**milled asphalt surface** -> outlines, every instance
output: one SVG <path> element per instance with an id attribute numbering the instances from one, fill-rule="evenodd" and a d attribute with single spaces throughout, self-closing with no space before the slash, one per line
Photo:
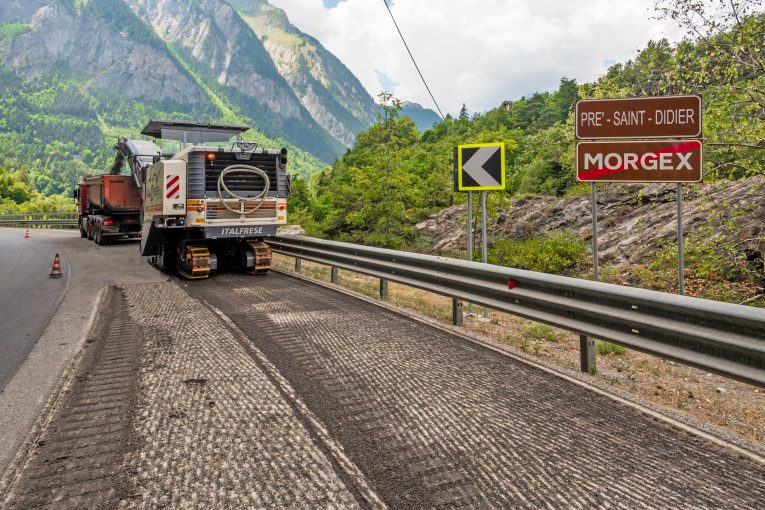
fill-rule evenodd
<path id="1" fill-rule="evenodd" d="M 31 238 L 25 239 L 25 229 L 0 229 L 0 304 L 0 392 L 5 387 L 39 339 L 59 305 L 67 287 L 70 270 L 66 259 L 62 259 L 62 271 L 64 277 L 57 279 L 49 278 L 57 247 L 44 239 L 44 235 L 38 235 L 37 229 L 31 229 Z"/>
<path id="2" fill-rule="evenodd" d="M 203 281 L 122 282 L 105 293 L 103 305 L 70 385 L 6 494 L 7 508 L 159 508 L 752 508 L 765 508 L 765 466 L 629 406 L 444 331 L 339 292 L 273 272 L 264 276 L 225 274 Z"/>
<path id="3" fill-rule="evenodd" d="M 0 495 L 5 481 L 12 474 L 14 458 L 28 446 L 30 432 L 35 433 L 35 424 L 54 391 L 62 382 L 62 376 L 76 354 L 80 351 L 95 314 L 95 308 L 102 290 L 109 284 L 166 281 L 168 277 L 157 272 L 139 255 L 137 242 L 131 242 L 102 246 L 81 238 L 77 231 L 34 229 L 31 240 L 41 241 L 54 248 L 66 260 L 65 270 L 69 277 L 67 290 L 55 313 L 24 361 L 0 393 Z M 23 231 L 19 229 L 0 229 L 6 235 L 23 237 Z M 15 270 L 22 271 L 28 260 L 21 258 Z M 49 285 L 64 285 L 61 280 Z M 46 278 L 50 270 L 49 266 L 44 273 Z"/>
<path id="4" fill-rule="evenodd" d="M 23 483 L 17 484 L 15 496 L 8 506 L 20 508 L 36 508 L 48 506 L 58 508 L 113 508 L 115 500 L 130 498 L 132 488 L 127 481 L 122 465 L 123 457 L 134 447 L 131 441 L 136 379 L 142 338 L 137 327 L 129 318 L 124 294 L 116 289 L 109 289 L 101 303 L 108 312 L 100 315 L 84 347 L 84 352 L 71 386 L 67 388 L 69 396 L 61 402 L 43 437 L 36 440 L 26 464 Z"/>
<path id="5" fill-rule="evenodd" d="M 361 300 L 287 276 L 270 274 L 259 285 L 237 275 L 226 275 L 189 288 L 191 293 L 225 313 L 276 367 L 371 482 L 382 499 L 393 508 L 469 507 L 474 508 L 763 508 L 765 504 L 765 467 L 623 404 L 515 360 Z"/>

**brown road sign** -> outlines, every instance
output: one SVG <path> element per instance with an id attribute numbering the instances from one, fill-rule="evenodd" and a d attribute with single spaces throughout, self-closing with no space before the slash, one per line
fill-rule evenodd
<path id="1" fill-rule="evenodd" d="M 584 182 L 631 182 L 644 183 L 659 182 L 676 183 L 701 181 L 703 160 L 702 143 L 697 140 L 664 140 L 660 141 L 622 141 L 578 142 L 577 147 L 577 180 Z"/>
<path id="2" fill-rule="evenodd" d="M 581 100 L 576 103 L 576 139 L 624 139 L 647 138 L 701 138 L 702 130 L 701 112 L 702 100 L 700 95 L 669 96 L 615 99 Z"/>

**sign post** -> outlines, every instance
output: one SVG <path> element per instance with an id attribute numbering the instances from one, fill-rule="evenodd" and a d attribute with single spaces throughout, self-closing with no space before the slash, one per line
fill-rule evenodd
<path id="1" fill-rule="evenodd" d="M 597 216 L 597 200 L 596 195 L 597 191 L 596 186 L 596 182 L 591 182 L 591 199 L 592 221 L 592 244 L 594 280 L 599 282 L 599 266 L 598 243 Z"/>
<path id="2" fill-rule="evenodd" d="M 701 182 L 703 174 L 703 145 L 699 138 L 702 132 L 702 97 L 696 95 L 619 99 L 583 100 L 577 102 L 575 110 L 576 130 L 577 180 L 592 183 L 593 245 L 593 263 L 595 279 L 599 278 L 597 247 L 597 210 L 595 182 L 646 183 L 677 183 L 678 292 L 684 294 L 684 265 L 682 211 L 682 183 Z"/>
<path id="3" fill-rule="evenodd" d="M 575 108 L 576 166 L 578 182 L 591 182 L 593 271 L 595 280 L 599 280 L 596 182 L 646 183 L 675 183 L 677 196 L 678 290 L 681 295 L 685 293 L 682 204 L 682 183 L 702 181 L 703 149 L 700 139 L 702 132 L 702 97 L 698 95 L 682 95 L 638 98 L 579 100 Z M 594 342 L 582 334 L 580 338 L 581 371 L 595 371 Z"/>
<path id="4" fill-rule="evenodd" d="M 487 191 L 481 191 L 481 199 L 482 221 L 482 242 L 481 240 L 482 248 L 482 262 L 487 263 L 488 256 L 487 249 Z M 489 316 L 489 310 L 485 305 L 483 308 L 483 316 L 486 320 Z"/>
<path id="5" fill-rule="evenodd" d="M 473 238 L 473 200 L 473 192 L 468 190 L 467 195 L 467 261 L 473 261 L 473 247 L 474 243 Z M 473 305 L 470 301 L 468 304 L 468 314 L 473 313 Z"/>
<path id="6" fill-rule="evenodd" d="M 684 274 L 684 245 L 683 222 L 682 193 L 682 184 L 678 183 L 676 192 L 677 196 L 677 231 L 678 253 L 678 290 L 680 295 L 685 295 Z"/>
<path id="7" fill-rule="evenodd" d="M 487 234 L 487 191 L 505 189 L 505 152 L 504 143 L 489 143 L 485 144 L 467 144 L 456 147 L 454 151 L 454 170 L 455 192 L 468 192 L 468 240 L 467 259 L 473 261 L 472 199 L 472 191 L 480 191 L 481 217 L 481 236 L 482 262 L 486 263 L 488 259 Z M 483 317 L 488 318 L 488 308 L 484 307 L 483 312 Z M 468 303 L 468 312 L 472 314 L 472 304 Z"/>

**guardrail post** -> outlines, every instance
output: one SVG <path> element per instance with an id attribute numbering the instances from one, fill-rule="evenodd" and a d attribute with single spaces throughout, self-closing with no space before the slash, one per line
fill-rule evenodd
<path id="1" fill-rule="evenodd" d="M 453 324 L 459 326 L 463 325 L 464 320 L 463 307 L 463 302 L 453 297 L 452 304 Z"/>
<path id="2" fill-rule="evenodd" d="M 338 283 L 338 275 L 339 271 L 337 267 L 333 266 L 331 268 L 331 283 L 335 283 L 334 284 Z"/>
<path id="3" fill-rule="evenodd" d="M 580 368 L 582 372 L 595 373 L 596 369 L 595 344 L 595 340 L 584 335 L 580 335 Z"/>
<path id="4" fill-rule="evenodd" d="M 302 268 L 302 259 L 299 257 L 295 257 L 295 272 L 301 272 Z"/>
<path id="5" fill-rule="evenodd" d="M 389 292 L 388 287 L 388 280 L 380 277 L 379 294 L 382 299 L 388 299 Z"/>

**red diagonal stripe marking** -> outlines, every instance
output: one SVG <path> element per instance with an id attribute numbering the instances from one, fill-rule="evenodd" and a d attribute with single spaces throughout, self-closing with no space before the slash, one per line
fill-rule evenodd
<path id="1" fill-rule="evenodd" d="M 166 198 L 170 199 L 172 196 L 179 192 L 179 186 L 178 184 L 175 188 L 167 193 Z M 177 196 L 176 198 L 178 198 Z"/>
<path id="2" fill-rule="evenodd" d="M 688 152 L 699 148 L 700 142 L 696 141 L 687 141 L 660 149 L 649 154 L 659 155 L 663 153 L 668 153 L 672 154 Z M 626 170 L 623 166 L 621 168 L 613 169 L 605 169 L 603 168 L 591 170 L 579 173 L 579 178 L 587 180 L 592 180 Z"/>
<path id="3" fill-rule="evenodd" d="M 166 188 L 166 189 L 170 189 L 175 183 L 179 181 L 179 176 L 175 175 L 176 176 L 169 176 L 167 177 L 171 180 L 167 183 Z"/>

